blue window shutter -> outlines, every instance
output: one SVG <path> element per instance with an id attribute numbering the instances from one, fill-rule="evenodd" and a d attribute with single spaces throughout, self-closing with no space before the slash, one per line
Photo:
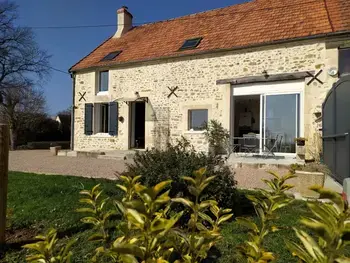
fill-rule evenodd
<path id="1" fill-rule="evenodd" d="M 118 103 L 116 102 L 110 102 L 109 105 L 109 134 L 113 136 L 114 136 L 118 135 Z"/>
<path id="2" fill-rule="evenodd" d="M 93 133 L 93 104 L 89 103 L 88 103 L 86 104 L 85 105 L 85 120 L 84 131 L 85 135 L 92 135 Z"/>

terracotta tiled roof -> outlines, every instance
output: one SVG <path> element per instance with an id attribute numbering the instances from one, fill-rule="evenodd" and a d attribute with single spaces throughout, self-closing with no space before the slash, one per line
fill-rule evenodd
<path id="1" fill-rule="evenodd" d="M 350 0 L 253 0 L 253 1 L 223 8 L 173 19 L 135 27 L 120 38 L 110 38 L 103 43 L 71 68 L 72 71 L 91 67 L 112 65 L 120 63 L 141 61 L 158 58 L 200 53 L 202 52 L 243 47 L 279 41 L 327 34 L 337 32 L 350 31 Z M 204 37 L 196 49 L 183 51 L 178 51 L 184 41 L 196 37 Z M 112 61 L 99 62 L 107 54 L 117 50 L 123 50 L 121 54 Z"/>

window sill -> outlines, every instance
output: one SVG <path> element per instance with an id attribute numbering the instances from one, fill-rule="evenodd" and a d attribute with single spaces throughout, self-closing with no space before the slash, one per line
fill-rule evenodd
<path id="1" fill-rule="evenodd" d="M 96 133 L 90 136 L 94 137 L 103 138 L 107 138 L 114 137 L 108 133 Z"/>
<path id="2" fill-rule="evenodd" d="M 95 95 L 100 96 L 104 96 L 108 95 L 108 91 L 100 91 Z"/>
<path id="3" fill-rule="evenodd" d="M 196 134 L 201 135 L 199 134 L 203 134 L 206 132 L 204 130 L 200 131 L 190 130 L 183 132 L 186 134 Z"/>

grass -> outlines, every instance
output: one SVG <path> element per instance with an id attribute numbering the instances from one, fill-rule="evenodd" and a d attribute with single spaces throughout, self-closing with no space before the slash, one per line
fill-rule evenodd
<path id="1" fill-rule="evenodd" d="M 97 245 L 86 241 L 87 237 L 93 232 L 90 228 L 79 221 L 81 215 L 74 211 L 79 207 L 79 191 L 83 189 L 90 189 L 97 184 L 101 184 L 106 195 L 118 197 L 121 194 L 115 186 L 115 182 L 107 180 L 65 176 L 51 175 L 43 175 L 15 172 L 10 172 L 9 179 L 8 207 L 14 210 L 11 219 L 11 229 L 14 231 L 21 229 L 30 229 L 36 233 L 40 233 L 51 227 L 56 228 L 63 238 L 70 237 L 80 238 L 73 248 L 74 257 L 73 262 L 87 262 Z M 295 239 L 294 234 L 291 227 L 297 225 L 299 216 L 307 214 L 308 210 L 304 202 L 297 202 L 291 207 L 280 211 L 280 218 L 276 224 L 283 227 L 284 229 L 269 236 L 266 248 L 278 254 L 278 262 L 296 262 L 285 248 L 284 239 Z M 219 261 L 220 263 L 244 262 L 236 252 L 236 246 L 247 238 L 246 229 L 241 227 L 234 222 L 229 222 L 222 228 L 223 239 L 217 246 L 221 254 Z M 26 251 L 20 248 L 20 245 L 10 244 L 5 257 L 0 262 L 6 263 L 19 262 L 25 262 L 25 255 Z"/>

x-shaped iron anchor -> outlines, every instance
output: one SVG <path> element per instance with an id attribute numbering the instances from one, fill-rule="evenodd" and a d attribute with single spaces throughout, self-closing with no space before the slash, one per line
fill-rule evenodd
<path id="1" fill-rule="evenodd" d="M 320 84 L 324 84 L 323 83 L 319 78 L 318 80 L 318 76 L 323 72 L 322 68 L 316 75 L 311 74 L 313 73 L 307 72 L 307 74 L 311 77 L 313 78 L 306 84 L 309 85 L 315 80 L 319 82 Z"/>
<path id="2" fill-rule="evenodd" d="M 82 100 L 86 101 L 85 97 L 84 97 L 86 94 L 86 92 L 83 93 L 83 95 L 80 91 L 79 93 L 80 97 L 79 102 Z"/>
<path id="3" fill-rule="evenodd" d="M 176 93 L 175 92 L 178 88 L 178 86 L 174 87 L 172 90 L 169 86 L 168 88 L 171 92 L 167 97 L 169 98 L 173 95 L 177 97 L 178 97 Z"/>

